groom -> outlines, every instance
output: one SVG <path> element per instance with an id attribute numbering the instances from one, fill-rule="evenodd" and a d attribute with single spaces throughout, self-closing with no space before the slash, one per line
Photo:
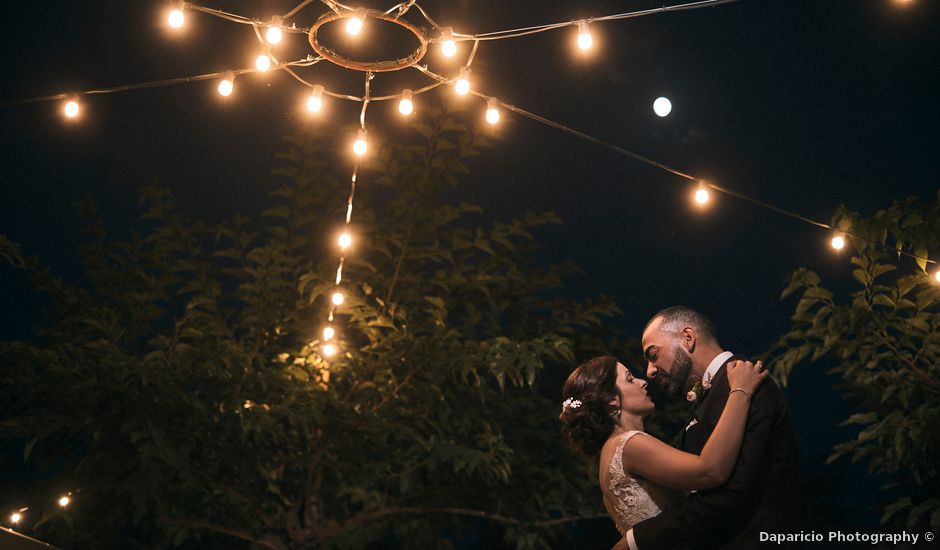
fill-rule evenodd
<path id="1" fill-rule="evenodd" d="M 616 548 L 628 547 L 632 550 L 654 550 L 686 547 L 708 549 L 746 549 L 759 547 L 760 532 L 792 532 L 798 530 L 799 507 L 798 482 L 798 461 L 794 430 L 787 402 L 779 388 L 772 380 L 766 380 L 752 396 L 742 448 L 733 472 L 724 485 L 692 494 L 680 504 L 634 526 Z M 730 391 L 725 366 L 733 354 L 720 347 L 713 324 L 703 315 L 682 305 L 661 310 L 649 321 L 642 338 L 643 353 L 648 363 L 648 377 L 662 386 L 670 396 L 694 399 L 692 417 L 681 436 L 681 450 L 699 455 L 719 420 Z"/>

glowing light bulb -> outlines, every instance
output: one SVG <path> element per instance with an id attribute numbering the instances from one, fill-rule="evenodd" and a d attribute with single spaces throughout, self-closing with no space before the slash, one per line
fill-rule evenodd
<path id="1" fill-rule="evenodd" d="M 500 114 L 499 110 L 497 106 L 497 102 L 495 98 L 490 98 L 487 102 L 487 107 L 485 116 L 486 120 L 489 124 L 494 125 L 498 123 L 500 119 Z"/>
<path id="2" fill-rule="evenodd" d="M 336 291 L 331 295 L 331 300 L 333 304 L 338 306 L 344 304 L 344 296 L 341 291 Z"/>
<path id="3" fill-rule="evenodd" d="M 399 103 L 399 111 L 402 115 L 407 116 L 413 113 L 413 92 L 409 89 L 405 89 L 402 93 L 402 97 Z"/>
<path id="4" fill-rule="evenodd" d="M 940 283 L 940 270 L 938 270 L 934 275 L 935 280 L 939 283 Z"/>
<path id="5" fill-rule="evenodd" d="M 694 194 L 694 199 L 697 204 L 702 205 L 707 204 L 710 200 L 710 193 L 706 184 L 701 181 Z"/>
<path id="6" fill-rule="evenodd" d="M 441 40 L 441 48 L 442 54 L 446 57 L 453 57 L 457 51 L 457 47 L 453 37 L 453 32 L 451 27 L 447 27 L 442 31 Z"/>
<path id="7" fill-rule="evenodd" d="M 455 84 L 455 90 L 458 95 L 465 95 L 469 93 L 470 89 L 469 72 L 470 74 L 469 68 L 463 67 L 460 71 L 458 78 Z"/>
<path id="8" fill-rule="evenodd" d="M 167 20 L 168 23 L 171 28 L 178 29 L 182 27 L 185 21 L 184 13 L 181 7 L 178 6 L 171 10 L 169 13 Z"/>
<path id="9" fill-rule="evenodd" d="M 18 524 L 22 519 L 22 515 L 18 512 L 13 512 L 10 516 L 10 522 L 13 524 Z"/>
<path id="10" fill-rule="evenodd" d="M 845 246 L 845 240 L 844 236 L 840 234 L 833 237 L 831 241 L 831 245 L 833 249 L 838 250 L 842 250 Z"/>
<path id="11" fill-rule="evenodd" d="M 269 44 L 274 45 L 278 44 L 281 42 L 283 35 L 281 28 L 281 19 L 279 16 L 275 16 L 269 25 L 265 35 L 265 39 Z"/>
<path id="12" fill-rule="evenodd" d="M 307 108 L 310 112 L 317 113 L 321 111 L 323 103 L 322 98 L 324 87 L 318 84 L 314 86 L 311 94 L 307 101 Z"/>
<path id="13" fill-rule="evenodd" d="M 362 30 L 366 13 L 364 8 L 358 8 L 354 13 L 354 15 L 347 21 L 345 29 L 348 34 L 354 36 L 358 35 Z"/>
<path id="14" fill-rule="evenodd" d="M 331 357 L 335 355 L 337 351 L 336 345 L 331 344 L 325 344 L 322 348 L 322 354 L 327 357 Z"/>
<path id="15" fill-rule="evenodd" d="M 348 233 L 342 233 L 339 237 L 338 241 L 339 245 L 342 249 L 346 249 L 350 247 L 352 243 L 352 236 Z"/>
<path id="16" fill-rule="evenodd" d="M 323 338 L 327 341 L 331 339 L 335 336 L 335 331 L 332 326 L 328 326 L 323 329 Z"/>
<path id="17" fill-rule="evenodd" d="M 665 117 L 669 115 L 672 109 L 672 103 L 668 98 L 664 97 L 659 97 L 654 101 L 653 105 L 653 109 L 656 115 L 660 117 Z"/>
<path id="18" fill-rule="evenodd" d="M 269 70 L 272 64 L 271 59 L 268 54 L 262 53 L 256 58 L 255 65 L 256 69 L 260 72 L 265 72 Z"/>
<path id="19" fill-rule="evenodd" d="M 65 105 L 64 110 L 64 114 L 69 118 L 74 118 L 78 116 L 80 108 L 79 107 L 79 103 L 75 100 L 69 100 Z"/>
<path id="20" fill-rule="evenodd" d="M 357 137 L 354 143 L 353 148 L 354 153 L 358 156 L 362 156 L 366 154 L 367 150 L 366 131 L 361 129 L 360 129 L 357 135 Z"/>
<path id="21" fill-rule="evenodd" d="M 58 505 L 63 508 L 68 506 L 70 504 L 71 500 L 69 496 L 65 495 L 58 499 Z"/>
<path id="22" fill-rule="evenodd" d="M 590 32 L 587 21 L 583 20 L 578 22 L 578 34 L 577 41 L 578 47 L 582 50 L 589 50 L 593 44 L 593 38 Z"/>
<path id="23" fill-rule="evenodd" d="M 233 71 L 228 71 L 220 82 L 218 86 L 218 93 L 223 96 L 226 97 L 232 94 L 234 88 L 234 84 L 235 74 Z"/>

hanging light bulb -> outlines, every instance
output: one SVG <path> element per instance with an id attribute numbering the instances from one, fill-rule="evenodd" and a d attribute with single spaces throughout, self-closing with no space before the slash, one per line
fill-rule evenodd
<path id="1" fill-rule="evenodd" d="M 582 20 L 578 22 L 578 34 L 577 41 L 578 47 L 582 50 L 589 50 L 593 44 L 593 38 L 586 20 Z"/>
<path id="2" fill-rule="evenodd" d="M 935 271 L 934 277 L 937 282 L 940 283 L 940 271 L 939 269 L 936 273 Z"/>
<path id="3" fill-rule="evenodd" d="M 336 345 L 331 344 L 325 344 L 322 348 L 322 354 L 327 357 L 331 357 L 335 355 L 337 351 Z"/>
<path id="4" fill-rule="evenodd" d="M 842 250 L 845 246 L 846 242 L 844 236 L 841 234 L 837 234 L 832 238 L 831 243 L 832 248 L 836 250 Z"/>
<path id="5" fill-rule="evenodd" d="M 69 495 L 63 495 L 57 501 L 59 506 L 64 508 L 68 506 L 70 504 L 71 500 Z"/>
<path id="6" fill-rule="evenodd" d="M 497 101 L 495 98 L 489 98 L 487 102 L 486 114 L 485 115 L 486 120 L 489 124 L 494 125 L 498 123 L 500 119 L 500 114 Z"/>
<path id="7" fill-rule="evenodd" d="M 326 326 L 323 330 L 323 337 L 325 341 L 327 341 L 331 339 L 335 336 L 335 331 L 332 326 Z"/>
<path id="8" fill-rule="evenodd" d="M 454 56 L 457 51 L 457 47 L 453 37 L 453 32 L 452 27 L 445 27 L 442 32 L 441 37 L 441 51 L 444 56 L 449 58 Z"/>
<path id="9" fill-rule="evenodd" d="M 183 2 L 176 2 L 168 15 L 167 22 L 171 28 L 178 29 L 182 27 L 185 21 L 185 18 L 183 8 Z"/>
<path id="10" fill-rule="evenodd" d="M 710 193 L 708 187 L 704 181 L 700 181 L 698 186 L 694 194 L 694 201 L 699 205 L 705 206 L 710 200 Z"/>
<path id="11" fill-rule="evenodd" d="M 469 77 L 470 71 L 466 66 L 460 69 L 459 75 L 456 81 L 455 86 L 455 90 L 458 95 L 465 95 L 469 92 L 470 88 L 470 84 Z"/>
<path id="12" fill-rule="evenodd" d="M 281 28 L 281 16 L 274 16 L 266 31 L 265 38 L 268 43 L 272 45 L 278 44 L 281 42 L 283 35 Z"/>
<path id="13" fill-rule="evenodd" d="M 653 109 L 656 115 L 662 118 L 668 116 L 672 109 L 672 103 L 668 98 L 664 97 L 659 97 L 654 101 L 653 105 Z"/>
<path id="14" fill-rule="evenodd" d="M 352 243 L 352 236 L 348 233 L 344 232 L 339 236 L 338 241 L 339 246 L 344 250 L 350 247 Z"/>
<path id="15" fill-rule="evenodd" d="M 399 111 L 402 115 L 407 116 L 413 113 L 413 94 L 412 90 L 408 89 L 404 89 L 402 92 L 402 96 L 399 105 Z"/>
<path id="16" fill-rule="evenodd" d="M 64 113 L 68 118 L 73 119 L 77 117 L 80 110 L 80 106 L 77 99 L 71 99 L 66 102 L 64 109 Z"/>
<path id="17" fill-rule="evenodd" d="M 312 92 L 307 101 L 307 108 L 310 112 L 317 113 L 321 111 L 323 103 L 322 97 L 324 89 L 322 85 L 317 84 L 313 87 Z"/>
<path id="18" fill-rule="evenodd" d="M 234 87 L 235 74 L 234 71 L 227 71 L 222 79 L 219 83 L 218 88 L 218 93 L 224 97 L 226 97 L 232 94 Z"/>
<path id="19" fill-rule="evenodd" d="M 337 306 L 344 304 L 344 296 L 341 291 L 337 291 L 332 294 L 331 299 L 332 303 Z"/>
<path id="20" fill-rule="evenodd" d="M 358 35 L 361 31 L 363 27 L 366 14 L 366 10 L 363 8 L 357 8 L 355 11 L 353 16 L 347 21 L 345 29 L 348 34 L 354 36 Z"/>
<path id="21" fill-rule="evenodd" d="M 366 132 L 363 128 L 358 131 L 357 137 L 354 143 L 353 148 L 354 153 L 358 156 L 364 156 L 367 150 Z"/>
<path id="22" fill-rule="evenodd" d="M 22 515 L 20 512 L 16 511 L 17 512 L 13 512 L 10 516 L 10 522 L 13 524 L 18 524 L 22 519 Z"/>
<path id="23" fill-rule="evenodd" d="M 256 58 L 255 65 L 256 69 L 260 72 L 265 72 L 269 70 L 272 64 L 271 57 L 266 53 L 262 53 Z"/>

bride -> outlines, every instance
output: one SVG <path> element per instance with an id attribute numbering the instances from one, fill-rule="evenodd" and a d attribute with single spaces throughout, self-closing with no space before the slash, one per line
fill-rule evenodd
<path id="1" fill-rule="evenodd" d="M 647 382 L 634 377 L 627 368 L 612 357 L 599 357 L 582 364 L 570 374 L 563 391 L 562 428 L 572 446 L 591 457 L 597 456 L 599 461 L 599 480 L 606 508 L 622 536 L 634 525 L 659 513 L 682 497 L 680 491 L 694 491 L 716 487 L 724 483 L 732 472 L 743 440 L 750 398 L 768 375 L 759 365 L 744 361 L 730 361 L 726 368 L 731 391 L 720 419 L 699 456 L 675 449 L 643 431 L 645 417 L 656 408 L 646 392 Z"/>

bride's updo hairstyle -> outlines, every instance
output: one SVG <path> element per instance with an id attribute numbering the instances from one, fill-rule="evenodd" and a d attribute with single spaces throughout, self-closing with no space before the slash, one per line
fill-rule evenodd
<path id="1" fill-rule="evenodd" d="M 615 426 L 610 402 L 619 398 L 619 393 L 616 386 L 618 360 L 610 356 L 602 356 L 590 360 L 579 366 L 569 375 L 563 390 L 563 399 L 566 403 L 559 418 L 562 423 L 562 432 L 568 439 L 572 447 L 590 456 L 598 453 L 612 432 Z"/>

